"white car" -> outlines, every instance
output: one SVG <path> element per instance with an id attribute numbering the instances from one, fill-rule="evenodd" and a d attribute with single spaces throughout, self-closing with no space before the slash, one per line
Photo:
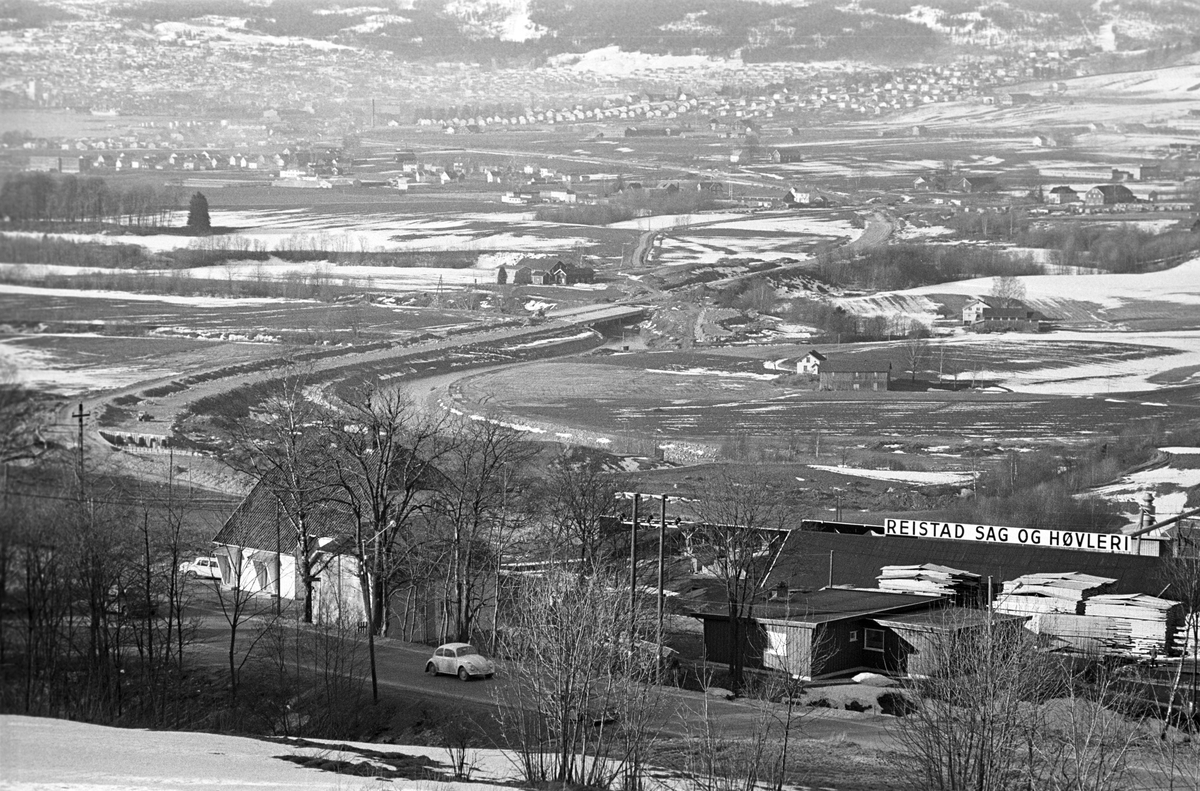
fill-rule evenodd
<path id="1" fill-rule="evenodd" d="M 444 674 L 457 675 L 463 682 L 475 677 L 491 678 L 495 671 L 494 663 L 480 654 L 474 647 L 466 643 L 456 642 L 445 644 L 437 648 L 425 667 L 425 672 L 432 675 Z"/>
<path id="2" fill-rule="evenodd" d="M 185 577 L 198 577 L 210 579 L 221 579 L 221 574 L 218 562 L 216 557 L 208 556 L 197 557 L 194 561 L 180 563 L 179 570 Z"/>

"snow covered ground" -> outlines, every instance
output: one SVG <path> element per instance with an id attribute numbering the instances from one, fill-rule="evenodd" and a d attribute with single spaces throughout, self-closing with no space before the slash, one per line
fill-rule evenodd
<path id="1" fill-rule="evenodd" d="M 1060 300 L 1090 302 L 1110 309 L 1135 300 L 1173 303 L 1193 310 L 1200 306 L 1200 258 L 1196 258 L 1171 269 L 1143 274 L 1104 274 L 1071 276 L 1035 275 L 1019 277 L 1026 290 L 1026 302 L 1051 305 Z M 992 278 L 980 278 L 920 287 L 896 293 L 909 295 L 954 294 L 983 297 L 989 294 L 994 282 Z"/>
<path id="2" fill-rule="evenodd" d="M 426 214 L 412 215 L 389 213 L 350 215 L 298 209 L 278 209 L 258 211 L 211 211 L 213 227 L 239 228 L 236 233 L 199 239 L 185 235 L 171 234 L 124 235 L 63 233 L 50 235 L 68 241 L 139 245 L 152 252 L 164 252 L 197 246 L 257 249 L 264 250 L 314 248 L 349 252 L 426 251 L 468 250 L 478 251 L 539 249 L 545 245 L 550 230 L 556 245 L 563 248 L 590 242 L 586 237 L 561 237 L 561 225 L 536 221 L 529 213 L 476 213 L 446 218 Z M 42 237 L 33 232 L 10 232 L 16 236 Z"/>
<path id="3" fill-rule="evenodd" d="M 33 348 L 13 342 L 20 339 L 0 339 L 0 361 L 15 366 L 20 384 L 69 396 L 81 394 L 89 391 L 124 387 L 160 374 L 160 369 L 153 365 L 103 366 L 65 366 L 59 356 L 49 349 Z M 84 336 L 76 334 L 71 337 L 78 338 Z"/>
<path id="4" fill-rule="evenodd" d="M 1064 364 L 1049 363 L 1041 368 L 1018 371 L 999 370 L 975 372 L 977 377 L 998 381 L 1000 386 L 1017 392 L 1064 395 L 1088 395 L 1118 392 L 1149 392 L 1170 386 L 1200 382 L 1200 330 L 1133 332 L 1116 329 L 1095 331 L 1061 330 L 1045 333 L 964 334 L 938 340 L 951 345 L 1003 345 L 1015 359 L 1035 356 L 1021 348 L 1051 342 L 1137 345 L 1158 351 L 1140 359 L 1092 361 Z M 1144 274 L 1109 274 L 1064 276 L 1042 275 L 1019 277 L 1026 290 L 1026 303 L 1049 316 L 1061 315 L 1069 303 L 1087 303 L 1109 310 L 1134 302 L 1165 304 L 1185 315 L 1200 311 L 1200 257 L 1169 270 Z M 901 313 L 930 325 L 937 316 L 938 305 L 933 296 L 941 294 L 987 297 L 993 287 L 993 278 L 980 278 L 879 294 L 871 297 L 838 299 L 838 304 L 855 313 L 886 315 Z M 1174 376 L 1162 376 L 1172 370 Z"/>
<path id="5" fill-rule="evenodd" d="M 221 297 L 164 295 L 119 291 L 47 288 L 0 283 L 0 294 L 30 295 L 79 299 L 97 299 L 154 302 L 178 305 L 185 305 L 201 308 L 211 308 L 235 304 L 241 305 L 312 303 L 312 300 L 273 298 L 240 297 L 235 300 Z"/>
<path id="6" fill-rule="evenodd" d="M 329 747 L 304 747 L 242 737 L 190 732 L 161 732 L 107 727 L 60 720 L 0 715 L 0 751 L 5 765 L 0 774 L 0 788 L 9 791 L 50 791 L 57 788 L 78 791 L 264 791 L 302 789 L 327 789 L 337 791 L 380 788 L 380 782 L 372 777 L 358 777 L 301 766 L 278 756 L 311 756 L 381 766 L 357 752 Z M 431 791 L 499 791 L 518 775 L 514 763 L 500 750 L 468 750 L 468 757 L 475 766 L 471 783 L 453 781 L 448 752 L 440 748 L 348 743 L 351 748 L 359 747 L 388 754 L 428 757 L 442 767 L 447 779 L 423 780 L 389 779 L 387 787 Z"/>
<path id="7" fill-rule="evenodd" d="M 919 485 L 949 485 L 970 483 L 974 474 L 969 472 L 913 471 L 906 471 L 867 469 L 832 465 L 814 465 L 809 466 L 814 469 L 846 475 L 884 481 L 889 481 Z"/>
<path id="8" fill-rule="evenodd" d="M 1160 521 L 1177 515 L 1185 510 L 1189 494 L 1188 490 L 1200 486 L 1200 468 L 1174 467 L 1169 460 L 1166 466 L 1138 471 L 1125 476 L 1115 483 L 1093 489 L 1091 493 L 1116 502 L 1139 502 L 1145 492 L 1155 493 L 1155 518 Z M 1172 456 L 1184 456 L 1200 454 L 1200 447 L 1166 447 L 1159 449 Z"/>

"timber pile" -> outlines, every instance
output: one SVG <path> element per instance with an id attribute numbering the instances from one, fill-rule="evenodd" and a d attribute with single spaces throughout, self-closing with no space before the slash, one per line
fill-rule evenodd
<path id="1" fill-rule="evenodd" d="M 1122 632 L 1109 620 L 1092 616 L 1046 612 L 1034 614 L 1026 624 L 1026 628 L 1037 634 L 1049 636 L 1055 639 L 1054 647 L 1085 654 L 1099 654 L 1108 652 L 1106 647 L 1122 639 Z"/>
<path id="2" fill-rule="evenodd" d="M 1005 582 L 994 606 L 995 611 L 1016 615 L 1035 615 L 1048 613 L 1067 614 L 1082 614 L 1084 602 L 1094 596 L 1104 594 L 1115 586 L 1116 580 L 1077 572 L 1037 573 L 1024 575 L 1013 580 Z"/>
<path id="3" fill-rule="evenodd" d="M 933 594 L 953 597 L 955 601 L 962 603 L 974 603 L 978 598 L 981 576 L 970 572 L 933 564 L 883 566 L 877 580 L 877 587 L 882 590 L 912 593 Z"/>
<path id="4" fill-rule="evenodd" d="M 1103 641 L 1106 652 L 1139 656 L 1166 656 L 1173 647 L 1176 628 L 1183 622 L 1181 603 L 1142 594 L 1096 595 L 1084 602 L 1084 615 L 1102 621 L 1106 635 Z"/>

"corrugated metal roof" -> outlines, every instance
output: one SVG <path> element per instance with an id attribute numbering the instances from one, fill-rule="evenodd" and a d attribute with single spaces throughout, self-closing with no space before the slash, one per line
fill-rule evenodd
<path id="1" fill-rule="evenodd" d="M 763 587 L 769 589 L 782 583 L 794 590 L 815 590 L 829 584 L 830 552 L 833 552 L 833 583 L 873 588 L 883 566 L 934 563 L 976 573 L 985 579 L 990 575 L 997 592 L 1002 582 L 1028 573 L 1076 571 L 1117 579 L 1115 592 L 1159 594 L 1165 585 L 1160 576 L 1163 559 L 1131 555 L 947 540 L 937 540 L 873 534 L 859 535 L 798 530 L 788 536 L 772 574 Z"/>
<path id="2" fill-rule="evenodd" d="M 934 606 L 946 599 L 942 597 L 851 588 L 829 588 L 791 599 L 787 602 L 775 601 L 755 605 L 754 617 L 759 620 L 785 620 L 791 622 L 817 624 L 858 618 L 891 611 Z"/>
<path id="3" fill-rule="evenodd" d="M 950 631 L 964 628 L 985 626 L 989 621 L 988 611 L 970 608 L 954 607 L 942 609 L 921 611 L 882 616 L 874 619 L 878 624 L 890 627 L 918 631 Z M 992 622 L 1005 622 L 1024 621 L 1026 617 L 999 613 L 992 613 L 991 618 Z"/>

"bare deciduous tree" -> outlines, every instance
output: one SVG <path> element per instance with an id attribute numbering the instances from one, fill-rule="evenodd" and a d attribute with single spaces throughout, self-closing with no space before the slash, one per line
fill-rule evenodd
<path id="1" fill-rule="evenodd" d="M 619 486 L 615 477 L 605 469 L 596 457 L 568 449 L 549 469 L 543 491 L 554 548 L 565 553 L 577 553 L 580 575 L 591 575 L 605 568 L 607 561 L 604 551 L 606 540 L 602 527 L 604 519 L 614 514 L 616 507 L 616 496 Z"/>
<path id="2" fill-rule="evenodd" d="M 791 515 L 777 492 L 760 479 L 736 476 L 723 469 L 709 485 L 695 506 L 697 522 L 683 529 L 694 565 L 702 566 L 701 573 L 711 573 L 721 584 L 725 595 L 732 645 L 728 668 L 733 686 L 741 687 L 744 662 L 741 646 L 744 621 L 753 617 L 754 604 L 774 560 L 785 538 Z"/>
<path id="3" fill-rule="evenodd" d="M 1024 301 L 1026 297 L 1026 287 L 1022 280 L 1014 276 L 1002 276 L 993 279 L 990 295 L 999 303 L 997 307 L 1006 308 L 1019 307 Z"/>
<path id="4" fill-rule="evenodd" d="M 444 478 L 437 465 L 449 448 L 445 432 L 445 418 L 421 411 L 399 392 L 369 386 L 349 399 L 330 426 L 331 455 L 327 457 L 338 486 L 338 499 L 351 511 L 355 525 L 355 546 L 365 607 L 372 635 L 385 634 L 388 627 L 388 611 L 391 594 L 398 584 L 414 581 L 427 537 L 417 527 L 424 526 L 423 513 L 428 509 L 433 490 L 440 486 Z"/>
<path id="5" fill-rule="evenodd" d="M 1175 702 L 1183 695 L 1186 702 L 1180 718 L 1193 732 L 1200 714 L 1200 699 L 1197 694 L 1200 683 L 1197 672 L 1197 663 L 1200 658 L 1200 536 L 1191 531 L 1181 528 L 1174 555 L 1162 566 L 1162 575 L 1169 598 L 1182 604 L 1183 611 L 1189 615 L 1180 634 L 1182 640 L 1180 661 L 1172 683 L 1169 707 L 1166 718 L 1166 724 L 1170 724 L 1173 719 Z M 1190 662 L 1191 666 L 1187 688 L 1184 691 L 1183 667 Z"/>
<path id="6" fill-rule="evenodd" d="M 1017 618 L 983 623 L 958 619 L 953 610 L 921 650 L 923 675 L 912 679 L 909 688 L 917 702 L 894 733 L 909 786 L 942 791 L 1002 791 L 1024 789 L 1116 791 L 1127 787 L 1131 752 L 1135 746 L 1142 721 L 1125 717 L 1120 711 L 1123 679 L 1102 662 L 1071 659 L 1043 651 Z"/>
<path id="7" fill-rule="evenodd" d="M 910 373 L 911 381 L 915 381 L 916 373 L 921 370 L 930 354 L 929 342 L 923 337 L 919 336 L 912 336 L 905 342 L 904 351 L 908 369 Z"/>
<path id="8" fill-rule="evenodd" d="M 657 689 L 653 684 L 657 658 L 653 651 L 631 651 L 631 645 L 653 633 L 647 618 L 632 618 L 627 591 L 602 576 L 584 577 L 560 570 L 541 577 L 524 578 L 504 621 L 503 654 L 513 660 L 503 670 L 512 679 L 498 696 L 498 716 L 528 784 L 540 784 L 551 781 L 597 788 L 609 787 L 617 778 L 623 778 L 626 788 L 640 788 L 642 761 L 657 735 L 661 714 Z"/>
<path id="9" fill-rule="evenodd" d="M 463 642 L 474 640 L 478 614 L 488 603 L 495 607 L 497 591 L 490 587 L 495 579 L 503 546 L 510 540 L 512 523 L 505 519 L 505 509 L 511 486 L 515 486 L 522 466 L 532 454 L 517 432 L 491 421 L 460 420 L 451 428 L 454 437 L 441 461 L 442 483 L 434 495 L 433 507 L 438 523 L 444 528 L 447 557 L 446 580 L 446 633 Z"/>
<path id="10" fill-rule="evenodd" d="M 307 623 L 313 622 L 313 595 L 317 558 L 316 536 L 312 532 L 309 521 L 315 510 L 333 498 L 335 482 L 331 477 L 324 450 L 324 427 L 328 420 L 328 411 L 310 399 L 306 392 L 310 385 L 309 377 L 305 372 L 293 369 L 282 379 L 264 404 L 262 416 L 243 422 L 234 428 L 235 453 L 231 461 L 270 490 L 278 505 L 279 518 L 288 528 L 288 539 L 282 545 L 295 547 L 296 568 L 302 604 L 301 617 Z"/>

